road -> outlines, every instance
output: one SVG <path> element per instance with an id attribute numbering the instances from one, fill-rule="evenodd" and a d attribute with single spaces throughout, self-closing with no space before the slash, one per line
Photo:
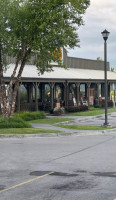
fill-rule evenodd
<path id="1" fill-rule="evenodd" d="M 112 200 L 116 198 L 116 139 L 115 134 L 110 135 L 86 136 L 75 136 L 77 135 L 58 137 L 51 137 L 29 138 L 22 138 L 18 139 L 14 138 L 0 139 L 0 200 L 85 200 Z"/>

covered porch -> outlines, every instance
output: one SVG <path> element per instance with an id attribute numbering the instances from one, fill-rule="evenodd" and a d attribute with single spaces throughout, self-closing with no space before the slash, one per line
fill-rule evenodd
<path id="1" fill-rule="evenodd" d="M 28 110 L 33 111 L 42 110 L 47 111 L 56 107 L 59 108 L 63 107 L 65 108 L 82 105 L 86 105 L 89 107 L 93 106 L 102 102 L 104 98 L 104 82 L 98 81 L 100 82 L 87 81 L 89 82 L 82 80 L 84 81 L 60 80 L 61 81 L 56 80 L 48 81 L 50 80 L 47 81 L 35 81 L 31 82 L 23 81 L 20 84 L 19 90 L 18 90 L 16 106 L 16 111 L 21 111 Z M 109 82 L 108 87 L 108 98 L 110 101 L 110 88 L 112 83 Z"/>

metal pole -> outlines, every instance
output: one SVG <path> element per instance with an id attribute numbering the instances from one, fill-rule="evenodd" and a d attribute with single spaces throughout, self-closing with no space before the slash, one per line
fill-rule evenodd
<path id="1" fill-rule="evenodd" d="M 107 118 L 107 44 L 105 39 L 104 46 L 104 65 L 105 79 L 105 124 L 103 125 L 107 126 L 108 125 Z"/>

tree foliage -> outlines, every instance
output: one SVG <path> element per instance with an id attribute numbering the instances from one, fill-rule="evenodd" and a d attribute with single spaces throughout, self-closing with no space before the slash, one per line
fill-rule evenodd
<path id="1" fill-rule="evenodd" d="M 100 57 L 97 57 L 97 61 L 102 61 L 104 60 Z"/>
<path id="2" fill-rule="evenodd" d="M 82 17 L 86 10 L 89 5 L 89 0 L 23 0 L 0 0 L 0 75 L 1 85 L 0 92 L 2 96 L 0 100 L 1 103 L 2 113 L 6 113 L 4 117 L 12 115 L 14 111 L 17 91 L 23 70 L 26 63 L 32 55 L 35 55 L 35 63 L 40 73 L 44 73 L 44 71 L 52 70 L 51 69 L 50 63 L 52 60 L 60 63 L 59 54 L 55 57 L 53 53 L 56 49 L 60 50 L 61 47 L 67 47 L 73 48 L 74 46 L 78 46 L 79 40 L 77 30 L 79 26 L 83 25 L 83 21 Z M 8 66 L 5 60 L 5 54 L 15 57 L 16 59 L 15 67 L 11 77 L 11 80 L 9 86 L 8 96 L 5 95 L 5 87 L 3 73 L 4 66 Z M 13 85 L 14 85 L 12 105 L 9 105 L 9 98 L 11 94 L 11 90 Z M 16 74 L 17 71 L 17 77 L 15 82 L 14 77 Z M 20 69 L 18 67 L 20 63 Z"/>
<path id="3" fill-rule="evenodd" d="M 110 70 L 112 72 L 114 72 L 114 68 L 112 66 Z"/>

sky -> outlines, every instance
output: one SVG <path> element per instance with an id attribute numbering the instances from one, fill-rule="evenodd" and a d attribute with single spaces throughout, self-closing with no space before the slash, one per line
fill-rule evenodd
<path id="1" fill-rule="evenodd" d="M 80 48 L 76 47 L 72 50 L 68 49 L 68 55 L 74 57 L 92 59 L 97 59 L 97 57 L 101 57 L 104 61 L 104 41 L 101 32 L 105 30 L 105 29 L 109 31 L 111 33 L 110 34 L 107 41 L 107 59 L 109 63 L 110 61 L 110 67 L 112 67 L 116 70 L 116 52 L 115 54 L 116 48 L 116 1 L 114 0 L 90 0 L 90 5 L 85 14 L 83 18 L 84 19 L 84 23 L 85 25 L 80 27 L 78 31 L 80 42 Z"/>

